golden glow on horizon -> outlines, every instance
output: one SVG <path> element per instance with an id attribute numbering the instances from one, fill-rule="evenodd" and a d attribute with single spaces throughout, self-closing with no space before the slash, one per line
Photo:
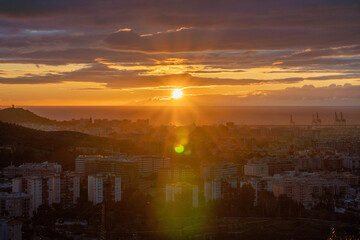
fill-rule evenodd
<path id="1" fill-rule="evenodd" d="M 156 106 L 160 105 L 169 106 L 180 105 L 184 106 L 213 104 L 225 104 L 233 103 L 225 99 L 227 95 L 236 95 L 241 98 L 260 93 L 277 90 L 283 90 L 290 87 L 296 87 L 300 88 L 305 85 L 312 85 L 316 88 L 348 83 L 354 85 L 359 85 L 359 79 L 341 79 L 341 72 L 331 71 L 302 71 L 298 68 L 283 69 L 280 64 L 274 66 L 243 69 L 224 69 L 220 67 L 213 67 L 205 65 L 187 64 L 188 58 L 170 58 L 150 59 L 153 63 L 148 65 L 137 63 L 125 66 L 118 63 L 113 63 L 99 57 L 96 62 L 103 64 L 112 69 L 123 71 L 132 71 L 150 82 L 155 79 L 146 79 L 145 76 L 165 76 L 153 84 L 137 85 L 127 87 L 117 86 L 116 71 L 113 78 L 108 81 L 116 85 L 107 85 L 107 80 L 97 79 L 93 82 L 81 82 L 85 79 L 76 79 L 50 84 L 11 84 L 12 78 L 18 77 L 33 78 L 40 75 L 45 80 L 48 75 L 59 75 L 92 67 L 86 64 L 48 65 L 43 64 L 5 63 L 0 63 L 0 78 L 7 78 L 3 81 L 8 83 L 0 84 L 0 105 L 6 105 L 61 106 L 117 106 L 121 105 L 142 106 Z M 203 84 L 199 79 L 192 80 L 191 76 L 197 78 L 234 79 L 245 80 L 243 85 L 206 85 L 206 79 Z M 246 83 L 247 79 L 269 80 L 286 78 L 302 78 L 306 80 L 295 82 L 280 82 L 276 83 L 263 81 L 259 83 Z M 317 80 L 305 79 L 311 77 L 334 76 L 339 74 L 339 79 Z M 183 97 L 183 89 L 186 89 L 186 98 Z M 175 74 L 186 74 L 184 77 Z M 251 104 L 250 101 L 243 104 Z M 173 90 L 177 87 L 182 89 Z"/>
<path id="2" fill-rule="evenodd" d="M 172 97 L 176 99 L 181 98 L 183 96 L 183 92 L 179 89 L 175 89 L 172 93 Z"/>
<path id="3" fill-rule="evenodd" d="M 26 106 L 118 106 L 122 105 L 141 106 L 149 106 L 166 105 L 170 106 L 179 104 L 188 106 L 195 96 L 199 96 L 201 99 L 195 103 L 202 105 L 207 103 L 208 98 L 201 100 L 203 96 L 212 96 L 213 99 L 227 95 L 233 95 L 246 96 L 254 91 L 281 90 L 290 87 L 301 87 L 305 85 L 313 85 L 316 87 L 325 87 L 331 84 L 341 84 L 350 83 L 357 85 L 356 81 L 347 80 L 340 83 L 336 80 L 327 80 L 323 81 L 306 81 L 293 84 L 277 84 L 271 85 L 267 84 L 252 86 L 247 85 L 241 86 L 216 86 L 186 87 L 186 97 L 176 99 L 172 97 L 172 89 L 166 88 L 149 87 L 142 89 L 117 89 L 107 88 L 105 84 L 86 82 L 67 82 L 55 84 L 0 84 L 0 105 L 5 106 L 9 106 L 12 104 Z M 248 102 L 245 104 L 252 104 Z"/>

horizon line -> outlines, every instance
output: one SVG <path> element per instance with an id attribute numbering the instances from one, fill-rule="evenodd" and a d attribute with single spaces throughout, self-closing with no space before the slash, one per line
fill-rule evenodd
<path id="1" fill-rule="evenodd" d="M 14 103 L 14 109 L 15 108 L 30 107 L 183 107 L 187 108 L 198 107 L 360 107 L 360 105 L 198 105 L 194 106 L 178 105 L 173 106 L 165 105 L 155 105 L 151 106 L 147 105 L 15 105 Z M 0 105 L 0 108 L 12 108 L 13 106 L 13 105 Z"/>

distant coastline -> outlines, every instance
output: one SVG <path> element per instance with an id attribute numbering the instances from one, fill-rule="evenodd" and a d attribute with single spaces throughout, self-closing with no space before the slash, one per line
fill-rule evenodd
<path id="1" fill-rule="evenodd" d="M 318 113 L 323 125 L 332 124 L 334 121 L 334 114 L 342 112 L 348 124 L 360 124 L 360 106 L 321 106 L 317 107 L 299 106 L 294 107 L 282 106 L 277 107 L 267 106 L 262 107 L 258 106 L 235 107 L 231 106 L 217 107 L 203 106 L 194 108 L 177 106 L 169 107 L 146 106 L 142 107 L 124 106 L 49 106 L 25 106 L 24 108 L 29 110 L 40 116 L 51 119 L 62 120 L 67 120 L 85 118 L 117 120 L 126 119 L 132 120 L 143 119 L 149 119 L 151 124 L 157 125 L 166 124 L 184 125 L 194 123 L 199 125 L 206 124 L 216 124 L 230 122 L 247 125 L 265 125 L 269 124 L 282 125 L 288 125 L 291 114 L 296 124 L 301 125 L 311 124 L 312 119 L 312 115 Z M 10 106 L 2 106 L 1 109 Z"/>

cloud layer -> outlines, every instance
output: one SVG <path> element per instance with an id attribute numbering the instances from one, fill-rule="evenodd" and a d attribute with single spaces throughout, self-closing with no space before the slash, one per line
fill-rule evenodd
<path id="1" fill-rule="evenodd" d="M 308 104 L 312 101 L 320 104 L 319 100 L 307 96 L 311 89 L 303 89 L 301 85 L 314 85 L 316 91 L 322 91 L 326 94 L 316 94 L 325 104 L 343 99 L 339 89 L 333 91 L 332 84 L 341 84 L 346 91 L 357 88 L 360 78 L 360 2 L 356 0 L 278 0 L 274 1 L 258 0 L 200 0 L 196 1 L 186 0 L 102 0 L 64 0 L 60 1 L 50 0 L 14 0 L 10 1 L 0 0 L 0 84 L 9 85 L 35 84 L 40 85 L 74 82 L 79 83 L 98 83 L 110 89 L 158 89 L 162 87 L 188 87 L 228 86 L 227 94 L 232 89 L 244 92 L 243 86 L 248 86 L 246 98 L 256 103 L 260 96 L 253 97 L 252 93 L 261 91 L 269 102 L 286 101 L 295 96 L 299 99 L 312 99 L 302 102 Z M 63 70 L 47 71 L 51 66 L 66 66 Z M 234 93 L 234 99 L 226 98 L 230 105 L 239 100 Z M 83 68 L 70 69 L 75 64 Z M 34 66 L 46 66 L 34 71 Z M 225 95 L 217 92 L 219 100 Z M 197 95 L 206 98 L 203 91 Z M 345 83 L 351 83 L 353 87 L 346 87 Z M 276 94 L 279 94 L 285 98 L 275 98 Z M 327 94 L 337 96 L 331 98 Z M 0 91 L 5 88 L 0 85 Z"/>

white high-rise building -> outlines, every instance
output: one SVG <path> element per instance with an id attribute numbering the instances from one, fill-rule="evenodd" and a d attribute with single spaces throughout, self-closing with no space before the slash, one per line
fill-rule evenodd
<path id="1" fill-rule="evenodd" d="M 136 177 L 138 170 L 138 164 L 133 160 L 128 159 L 125 155 L 117 156 L 113 156 L 91 155 L 81 155 L 76 158 L 75 162 L 75 166 L 76 170 L 75 172 L 83 177 L 90 175 L 100 174 L 104 173 L 105 174 L 110 174 L 122 177 L 122 182 L 128 182 L 132 181 Z"/>
<path id="2" fill-rule="evenodd" d="M 138 163 L 138 169 L 139 173 L 144 174 L 149 174 L 158 173 L 160 168 L 169 168 L 170 166 L 170 159 L 168 158 L 155 155 L 137 155 L 139 156 L 134 156 L 132 159 Z"/>
<path id="3" fill-rule="evenodd" d="M 30 216 L 32 216 L 33 212 L 37 210 L 38 207 L 43 204 L 42 197 L 43 184 L 42 183 L 42 178 L 36 177 L 30 177 L 32 178 L 27 178 L 27 188 L 26 190 L 30 197 L 30 205 L 29 209 L 30 213 Z"/>
<path id="4" fill-rule="evenodd" d="M 181 199 L 187 199 L 187 201 L 191 201 L 193 207 L 198 207 L 199 203 L 199 199 L 198 194 L 199 196 L 198 190 L 198 186 L 184 183 L 177 183 L 175 184 L 170 184 L 166 185 L 165 191 L 166 195 L 166 202 L 171 202 L 176 201 L 179 196 L 182 196 Z"/>
<path id="5" fill-rule="evenodd" d="M 4 192 L 0 192 L 0 212 L 1 216 L 7 215 L 11 217 L 23 217 L 28 216 L 29 212 L 29 195 L 24 193 L 18 192 L 10 193 Z"/>
<path id="6" fill-rule="evenodd" d="M 193 207 L 198 207 L 199 203 L 199 193 L 198 186 L 196 186 L 194 185 L 192 189 L 193 197 Z"/>
<path id="7" fill-rule="evenodd" d="M 97 204 L 102 203 L 103 199 L 103 176 L 101 175 L 89 175 L 88 178 L 88 201 L 92 202 L 93 204 Z"/>
<path id="8" fill-rule="evenodd" d="M 121 177 L 113 177 L 113 196 L 114 194 L 113 199 L 116 203 L 117 202 L 121 201 L 122 190 L 121 189 Z"/>
<path id="9" fill-rule="evenodd" d="M 62 166 L 56 163 L 42 162 L 44 163 L 25 163 L 17 167 L 12 165 L 9 166 L 3 169 L 3 175 L 7 177 L 13 177 L 18 175 L 25 176 L 45 176 L 50 174 L 61 173 L 62 169 Z"/>
<path id="10" fill-rule="evenodd" d="M 80 195 L 80 178 L 78 175 L 71 172 L 67 172 L 64 174 L 54 174 L 46 176 L 39 177 L 31 176 L 18 178 L 14 178 L 12 181 L 13 184 L 12 189 L 12 193 L 27 193 L 30 198 L 30 216 L 32 216 L 33 211 L 36 211 L 39 206 L 43 204 L 51 205 L 54 204 L 61 204 L 65 206 L 70 206 L 76 203 Z"/>
<path id="11" fill-rule="evenodd" d="M 49 201 L 48 204 L 51 205 L 55 203 L 59 204 L 60 202 L 61 204 L 61 179 L 60 175 L 54 175 L 48 178 L 48 197 Z"/>
<path id="12" fill-rule="evenodd" d="M 49 205 L 56 203 L 60 203 L 66 206 L 70 206 L 76 203 L 80 195 L 80 177 L 78 174 L 71 172 L 66 172 L 65 174 L 59 175 L 53 175 L 49 178 L 48 182 L 49 192 Z"/>
<path id="13" fill-rule="evenodd" d="M 12 181 L 12 192 L 15 193 L 23 192 L 23 179 L 21 178 L 13 178 Z"/>
<path id="14" fill-rule="evenodd" d="M 182 193 L 182 189 L 180 185 L 172 184 L 173 185 L 168 184 L 165 189 L 166 193 L 166 202 L 176 201 L 175 200 L 177 195 L 181 194 Z"/>
<path id="15" fill-rule="evenodd" d="M 206 180 L 217 179 L 224 179 L 233 177 L 238 175 L 239 171 L 239 165 L 231 162 L 217 162 L 210 164 L 202 169 L 203 178 Z"/>
<path id="16" fill-rule="evenodd" d="M 69 182 L 70 186 L 68 186 L 68 190 L 73 193 L 72 198 L 72 202 L 73 204 L 77 203 L 77 201 L 80 196 L 80 177 L 78 176 L 73 176 L 72 179 L 73 180 Z"/>
<path id="17" fill-rule="evenodd" d="M 112 201 L 117 202 L 121 201 L 122 189 L 122 181 L 120 176 L 117 176 L 109 174 L 97 174 L 95 175 L 89 175 L 88 178 L 88 200 L 94 204 L 98 204 L 102 202 L 104 198 L 104 194 Z M 106 186 L 103 185 L 106 184 Z"/>
<path id="18" fill-rule="evenodd" d="M 101 159 L 102 156 L 98 155 L 81 155 L 77 157 L 75 161 L 75 172 L 78 174 L 84 174 L 85 172 L 85 165 L 87 161 L 94 161 L 100 159 Z"/>
<path id="19" fill-rule="evenodd" d="M 21 240 L 22 238 L 22 222 L 20 221 L 8 218 L 1 218 L 0 221 L 0 239 L 13 240 Z"/>
<path id="20" fill-rule="evenodd" d="M 221 198 L 221 180 L 215 180 L 211 181 L 206 181 L 204 184 L 204 189 L 205 201 L 207 202 Z"/>
<path id="21" fill-rule="evenodd" d="M 67 206 L 75 204 L 80 196 L 80 177 L 76 174 L 69 172 L 65 173 L 67 174 L 61 175 L 53 175 L 48 178 L 48 188 L 49 200 L 48 204 L 50 205 L 56 203 L 61 203 Z"/>
<path id="22" fill-rule="evenodd" d="M 266 177 L 269 175 L 269 171 L 268 166 L 266 163 L 247 163 L 244 167 L 244 175 L 249 176 L 255 176 Z"/>

